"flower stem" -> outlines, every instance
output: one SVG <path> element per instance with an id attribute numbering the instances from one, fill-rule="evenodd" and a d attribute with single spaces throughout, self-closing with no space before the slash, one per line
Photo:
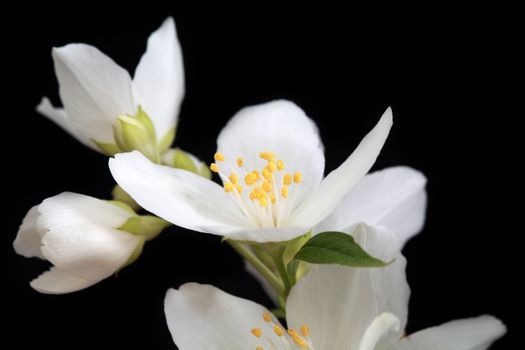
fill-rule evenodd
<path id="1" fill-rule="evenodd" d="M 275 266 L 284 284 L 284 294 L 282 294 L 285 301 L 292 286 L 286 267 L 284 261 L 284 255 L 285 247 L 279 247 L 279 246 L 274 249 L 270 249 L 272 258 Z"/>
<path id="2" fill-rule="evenodd" d="M 278 277 L 260 260 L 256 256 L 254 253 L 243 244 L 239 242 L 232 240 L 227 239 L 226 242 L 229 244 L 255 268 L 272 286 L 276 290 L 279 295 L 285 295 L 287 289 L 285 287 Z"/>

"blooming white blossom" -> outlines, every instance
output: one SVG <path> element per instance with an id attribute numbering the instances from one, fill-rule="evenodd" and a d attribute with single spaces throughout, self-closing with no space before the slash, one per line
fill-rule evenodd
<path id="1" fill-rule="evenodd" d="M 25 217 L 14 242 L 14 248 L 17 253 L 26 257 L 37 257 L 48 261 L 54 266 L 29 283 L 36 290 L 43 293 L 58 294 L 71 292 L 86 288 L 112 275 L 129 262 L 142 248 L 144 238 L 118 229 L 134 214 L 114 204 L 81 194 L 65 192 L 56 196 L 46 199 L 39 205 L 32 208 Z"/>
<path id="2" fill-rule="evenodd" d="M 211 170 L 219 174 L 223 186 L 183 170 L 172 169 L 154 164 L 137 152 L 119 154 L 110 160 L 110 169 L 117 183 L 142 207 L 170 222 L 192 230 L 220 235 L 239 240 L 260 242 L 289 240 L 305 233 L 332 213 L 343 199 L 373 165 L 387 137 L 392 124 L 392 111 L 388 109 L 374 128 L 362 141 L 348 159 L 323 179 L 324 167 L 324 153 L 317 127 L 298 106 L 288 101 L 279 100 L 242 109 L 230 120 L 218 137 L 218 148 Z"/>
<path id="3" fill-rule="evenodd" d="M 80 43 L 69 44 L 59 48 L 53 48 L 52 53 L 56 74 L 59 84 L 59 92 L 64 108 L 55 108 L 45 96 L 37 107 L 37 111 L 49 118 L 84 144 L 92 149 L 110 154 L 117 152 L 114 128 L 118 116 L 126 115 L 135 116 L 140 105 L 151 119 L 158 139 L 165 149 L 172 142 L 180 106 L 184 93 L 184 75 L 181 49 L 176 34 L 175 24 L 173 18 L 168 18 L 148 39 L 147 48 L 136 69 L 133 80 L 128 72 L 95 47 Z"/>
<path id="4" fill-rule="evenodd" d="M 286 308 L 287 330 L 262 305 L 230 295 L 212 286 L 193 283 L 185 284 L 178 290 L 169 290 L 165 300 L 165 311 L 169 328 L 175 343 L 181 350 L 191 349 L 236 350 L 246 349 L 269 350 L 313 349 L 350 350 L 482 350 L 489 348 L 493 341 L 505 333 L 505 326 L 491 315 L 453 321 L 405 336 L 404 331 L 407 320 L 408 301 L 410 292 L 405 276 L 405 258 L 398 253 L 399 245 L 396 239 L 388 230 L 368 227 L 354 238 L 369 252 L 385 260 L 397 259 L 386 268 L 362 268 L 356 269 L 332 265 L 317 265 L 293 287 L 288 298 Z"/>

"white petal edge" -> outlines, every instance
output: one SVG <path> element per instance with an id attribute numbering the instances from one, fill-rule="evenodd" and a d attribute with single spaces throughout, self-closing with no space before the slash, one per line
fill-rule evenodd
<path id="1" fill-rule="evenodd" d="M 61 270 L 74 276 L 93 281 L 98 281 L 110 276 L 121 268 L 127 261 L 139 243 L 141 237 L 116 229 L 126 222 L 130 215 L 127 211 L 110 203 L 91 197 L 74 193 L 65 192 L 44 200 L 39 208 L 41 214 L 37 221 L 40 229 L 45 230 L 42 239 L 41 253 L 54 265 Z"/>
<path id="2" fill-rule="evenodd" d="M 506 327 L 501 321 L 492 316 L 485 315 L 475 318 L 456 320 L 434 327 L 429 328 L 415 333 L 405 338 L 396 346 L 391 350 L 448 350 L 452 349 L 457 350 L 485 350 L 489 348 L 495 340 L 503 336 L 506 332 Z"/>
<path id="3" fill-rule="evenodd" d="M 226 349 L 237 350 L 254 349 L 258 346 L 268 349 L 272 349 L 265 336 L 257 338 L 251 334 L 251 328 L 261 328 L 264 334 L 271 338 L 279 345 L 279 341 L 268 324 L 261 318 L 267 309 L 251 301 L 230 295 L 213 286 L 194 283 L 186 283 L 178 289 L 171 289 L 167 292 L 164 304 L 164 308 L 169 329 L 173 339 L 178 348 L 182 350 L 204 349 L 213 350 L 222 350 Z"/>
<path id="4" fill-rule="evenodd" d="M 362 338 L 368 326 L 376 317 L 384 312 L 389 312 L 397 316 L 400 322 L 400 328 L 405 327 L 408 301 L 410 291 L 405 276 L 406 260 L 399 254 L 394 262 L 385 268 L 351 268 L 335 265 L 316 265 L 293 287 L 287 301 L 287 318 L 289 326 L 298 327 L 304 323 L 310 326 L 310 337 L 318 349 L 358 349 Z M 370 235 L 366 240 L 373 241 L 375 236 Z M 369 242 L 369 246 L 375 245 Z"/>
<path id="5" fill-rule="evenodd" d="M 159 28 L 148 37 L 147 49 L 136 69 L 133 81 L 142 100 L 144 109 L 152 119 L 155 126 L 158 139 L 162 139 L 168 131 L 176 126 L 180 107 L 184 94 L 184 72 L 181 48 L 177 36 L 174 18 L 168 17 Z"/>
<path id="6" fill-rule="evenodd" d="M 338 168 L 333 171 L 323 180 L 297 209 L 292 214 L 290 221 L 290 225 L 296 225 L 300 223 L 303 225 L 313 227 L 324 219 L 334 211 L 341 201 L 366 173 L 368 172 L 375 162 L 387 138 L 392 125 L 392 109 L 388 108 L 374 128 L 366 135 L 355 150 Z"/>
<path id="7" fill-rule="evenodd" d="M 37 220 L 39 216 L 38 205 L 30 209 L 24 218 L 13 244 L 14 249 L 16 253 L 27 258 L 36 257 L 46 260 L 40 249 L 41 243 L 41 236 L 37 229 Z"/>
<path id="8" fill-rule="evenodd" d="M 43 115 L 52 121 L 79 141 L 86 146 L 93 149 L 93 150 L 100 151 L 91 140 L 81 133 L 76 130 L 74 125 L 68 116 L 63 108 L 58 108 L 53 106 L 50 101 L 47 97 L 43 97 L 38 105 L 37 104 L 36 111 Z"/>
<path id="9" fill-rule="evenodd" d="M 399 333 L 400 329 L 400 322 L 398 318 L 394 315 L 390 313 L 386 312 L 375 318 L 366 330 L 361 341 L 360 345 L 359 350 L 374 350 L 377 344 L 384 340 L 385 338 L 390 336 L 394 336 Z"/>
<path id="10" fill-rule="evenodd" d="M 225 193 L 223 188 L 211 181 L 187 171 L 154 164 L 140 153 L 138 151 L 118 154 L 109 160 L 109 166 L 112 174 L 117 183 L 142 207 L 168 221 L 182 227 L 196 231 L 228 236 L 233 232 L 240 232 L 255 228 L 248 226 L 249 222 L 245 220 L 242 213 Z"/>
<path id="11" fill-rule="evenodd" d="M 118 115 L 123 114 L 135 115 L 137 106 L 140 101 L 136 101 L 138 94 L 133 91 L 133 87 L 129 73 L 119 66 L 110 58 L 93 46 L 82 44 L 69 44 L 59 48 L 53 48 L 52 52 L 57 78 L 59 82 L 59 93 L 67 115 L 75 126 L 76 131 L 82 134 L 84 138 L 101 142 L 113 142 L 113 131 L 112 126 Z"/>
<path id="12" fill-rule="evenodd" d="M 98 282 L 97 279 L 93 281 L 69 274 L 69 273 L 55 267 L 51 267 L 51 268 L 30 282 L 30 286 L 38 292 L 46 294 L 63 294 L 77 291 L 89 287 Z"/>
<path id="13" fill-rule="evenodd" d="M 427 195 L 425 190 L 426 178 L 422 173 L 409 167 L 401 166 L 388 168 L 365 175 L 342 201 L 333 213 L 314 228 L 314 233 L 329 231 L 339 231 L 358 222 L 365 222 L 370 225 L 387 227 L 396 234 L 402 245 L 410 238 L 421 230 L 424 224 L 426 211 Z"/>

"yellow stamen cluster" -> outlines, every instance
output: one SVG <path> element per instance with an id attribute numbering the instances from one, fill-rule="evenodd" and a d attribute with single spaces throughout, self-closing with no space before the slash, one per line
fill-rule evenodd
<path id="1" fill-rule="evenodd" d="M 281 159 L 276 159 L 275 153 L 266 151 L 259 153 L 259 158 L 265 160 L 266 164 L 260 171 L 256 170 L 245 173 L 244 178 L 244 184 L 250 188 L 249 195 L 250 200 L 258 203 L 261 207 L 265 208 L 270 204 L 276 204 L 279 198 L 286 199 L 289 195 L 289 187 L 293 184 L 301 184 L 303 175 L 299 172 L 282 174 L 285 168 L 285 162 Z M 232 171 L 229 175 L 222 173 L 220 167 L 215 163 L 211 163 L 210 168 L 214 173 L 220 173 L 224 180 L 226 177 L 230 182 L 224 182 L 224 192 L 231 193 L 235 191 L 241 195 L 243 191 L 243 187 L 240 181 L 240 176 L 236 171 Z M 223 162 L 226 158 L 223 153 L 217 152 L 214 156 L 215 162 Z M 241 156 L 236 159 L 236 164 L 239 168 L 243 168 L 244 164 L 244 160 Z"/>
<path id="2" fill-rule="evenodd" d="M 309 334 L 309 329 L 307 325 L 303 324 L 300 328 L 298 333 L 295 329 L 290 328 L 285 331 L 279 324 L 274 323 L 271 314 L 267 312 L 265 312 L 262 317 L 264 322 L 268 323 L 271 329 L 276 336 L 280 338 L 286 344 L 294 343 L 298 346 L 303 349 L 313 349 L 310 339 L 308 338 Z M 263 335 L 263 330 L 260 328 L 251 328 L 251 334 L 260 339 Z M 255 350 L 264 350 L 264 347 L 258 346 Z M 269 331 L 269 335 L 273 332 Z M 289 337 L 285 337 L 287 333 Z M 269 339 L 270 343 L 273 342 Z"/>

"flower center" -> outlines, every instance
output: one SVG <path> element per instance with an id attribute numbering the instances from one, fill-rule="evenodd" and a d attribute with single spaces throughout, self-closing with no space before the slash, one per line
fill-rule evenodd
<path id="1" fill-rule="evenodd" d="M 234 200 L 247 217 L 260 227 L 278 227 L 283 215 L 284 202 L 291 194 L 291 187 L 302 183 L 302 176 L 300 172 L 289 173 L 285 172 L 285 162 L 281 159 L 277 159 L 274 153 L 266 151 L 259 153 L 259 158 L 265 161 L 261 169 L 245 169 L 243 157 L 236 157 L 235 165 L 225 162 L 226 158 L 223 154 L 218 152 L 214 155 L 215 163 L 211 163 L 210 169 L 221 177 L 224 189 Z M 224 168 L 221 163 L 225 164 Z"/>
<path id="2" fill-rule="evenodd" d="M 258 328 L 251 328 L 251 334 L 257 338 L 265 339 L 269 345 L 273 350 L 280 349 L 292 350 L 293 349 L 306 349 L 315 350 L 309 336 L 310 331 L 308 326 L 303 324 L 298 331 L 290 328 L 286 332 L 281 326 L 274 322 L 270 313 L 266 312 L 262 317 L 265 323 L 263 326 L 266 329 Z M 262 346 L 258 346 L 255 350 L 265 350 Z"/>

